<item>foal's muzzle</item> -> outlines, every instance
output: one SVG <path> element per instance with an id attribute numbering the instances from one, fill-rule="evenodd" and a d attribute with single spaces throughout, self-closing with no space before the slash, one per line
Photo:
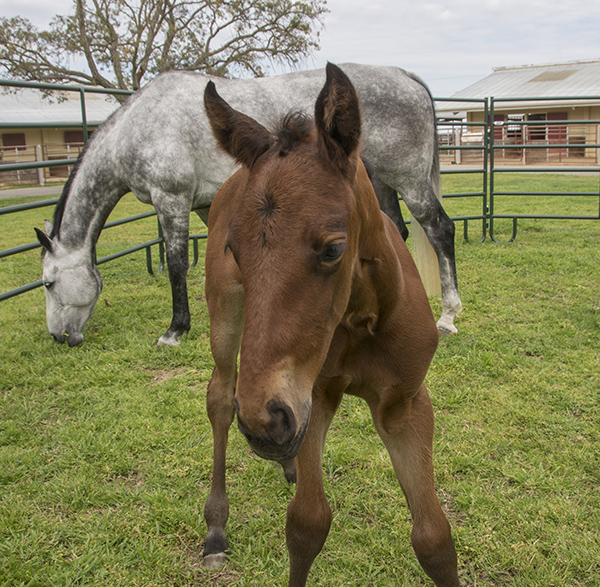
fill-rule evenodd
<path id="1" fill-rule="evenodd" d="M 239 406 L 236 397 L 235 402 L 238 419 L 238 427 L 247 440 L 253 451 L 262 458 L 278 461 L 290 460 L 295 457 L 303 441 L 308 425 L 310 417 L 310 405 L 303 411 L 301 423 L 298 421 L 291 407 L 282 401 L 270 400 L 267 404 L 266 409 L 269 416 L 268 422 L 258 430 L 249 428 L 240 417 Z"/>

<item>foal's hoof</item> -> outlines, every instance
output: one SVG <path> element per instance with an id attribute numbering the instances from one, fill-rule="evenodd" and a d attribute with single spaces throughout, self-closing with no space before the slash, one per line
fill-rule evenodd
<path id="1" fill-rule="evenodd" d="M 204 556 L 203 562 L 205 567 L 209 569 L 217 569 L 223 566 L 228 560 L 226 553 L 214 553 L 216 554 L 211 554 Z"/>

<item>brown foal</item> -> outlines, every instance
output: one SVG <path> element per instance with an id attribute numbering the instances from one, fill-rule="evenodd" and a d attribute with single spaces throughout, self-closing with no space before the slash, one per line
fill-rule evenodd
<path id="1" fill-rule="evenodd" d="M 378 433 L 384 442 L 413 517 L 412 544 L 421 566 L 438 587 L 459 586 L 456 555 L 449 525 L 435 494 L 432 460 L 433 412 L 424 379 L 438 343 L 438 331 L 415 265 L 395 225 L 380 210 L 371 184 L 359 157 L 360 123 L 359 103 L 353 85 L 339 68 L 329 64 L 326 82 L 316 102 L 314 122 L 301 115 L 289 115 L 275 134 L 227 105 L 210 81 L 204 94 L 207 114 L 219 144 L 242 165 L 217 193 L 210 210 L 206 265 L 206 294 L 210 316 L 210 342 L 215 365 L 206 400 L 214 438 L 213 486 L 204 510 L 208 529 L 204 553 L 207 566 L 218 566 L 226 559 L 228 504 L 225 483 L 225 460 L 228 431 L 237 412 L 238 426 L 257 455 L 283 463 L 288 480 L 297 476 L 297 491 L 287 510 L 286 538 L 290 557 L 289 586 L 304 587 L 312 564 L 326 540 L 332 517 L 323 489 L 322 456 L 327 430 L 345 392 L 366 399 Z"/>

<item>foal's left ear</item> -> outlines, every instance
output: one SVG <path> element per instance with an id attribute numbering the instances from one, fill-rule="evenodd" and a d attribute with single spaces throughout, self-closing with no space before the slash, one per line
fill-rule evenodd
<path id="1" fill-rule="evenodd" d="M 250 117 L 235 110 L 218 94 L 214 83 L 210 80 L 205 88 L 204 97 L 205 109 L 215 137 L 222 148 L 240 163 L 248 168 L 252 167 L 256 160 L 269 149 L 271 142 L 271 135 L 267 129 Z"/>
<path id="2" fill-rule="evenodd" d="M 353 172 L 356 162 L 352 157 L 358 150 L 361 131 L 360 113 L 358 97 L 352 84 L 344 72 L 338 67 L 328 62 L 326 69 L 326 82 L 317 99 L 315 106 L 315 121 L 321 146 L 325 148 L 325 150 L 332 162 L 338 165 L 344 174 L 348 175 Z"/>

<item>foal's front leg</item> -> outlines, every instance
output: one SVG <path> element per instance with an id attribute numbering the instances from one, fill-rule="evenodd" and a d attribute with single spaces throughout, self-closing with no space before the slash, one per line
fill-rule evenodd
<path id="1" fill-rule="evenodd" d="M 234 281 L 229 279 L 223 274 L 211 275 L 210 280 L 207 272 L 206 293 L 211 322 L 210 342 L 215 365 L 207 393 L 207 410 L 213 433 L 213 475 L 210 495 L 205 505 L 204 515 L 208 530 L 203 554 L 205 565 L 212 568 L 222 565 L 227 559 L 228 545 L 225 530 L 229 509 L 225 480 L 226 458 L 226 450 L 229 430 L 235 415 L 234 397 L 237 373 L 237 357 L 243 326 L 243 289 Z"/>
<path id="2" fill-rule="evenodd" d="M 286 535 L 290 561 L 289 587 L 304 587 L 313 561 L 322 549 L 328 534 L 332 518 L 331 510 L 324 493 L 322 465 L 323 448 L 328 428 L 341 400 L 341 394 L 314 391 L 312 408 L 309 427 L 305 438 L 296 459 L 297 479 L 297 491 L 287 510 Z"/>
<path id="3" fill-rule="evenodd" d="M 459 587 L 457 568 L 457 558 L 449 524 L 441 508 L 435 492 L 432 458 L 433 430 L 434 423 L 432 406 L 426 389 L 423 384 L 413 400 L 395 401 L 389 397 L 383 402 L 370 404 L 377 431 L 383 440 L 390 455 L 395 472 L 408 502 L 413 520 L 411 539 L 417 557 L 426 574 L 432 579 L 437 587 Z"/>
<path id="4" fill-rule="evenodd" d="M 235 412 L 233 400 L 235 385 L 235 370 L 228 375 L 221 373 L 215 368 L 207 391 L 207 410 L 213 432 L 213 474 L 211 490 L 204 509 L 204 516 L 208 529 L 203 554 L 205 566 L 209 568 L 218 568 L 227 561 L 228 544 L 225 531 L 225 527 L 229 513 L 229 507 L 225 481 L 226 465 L 226 451 L 229 429 L 234 418 Z"/>

